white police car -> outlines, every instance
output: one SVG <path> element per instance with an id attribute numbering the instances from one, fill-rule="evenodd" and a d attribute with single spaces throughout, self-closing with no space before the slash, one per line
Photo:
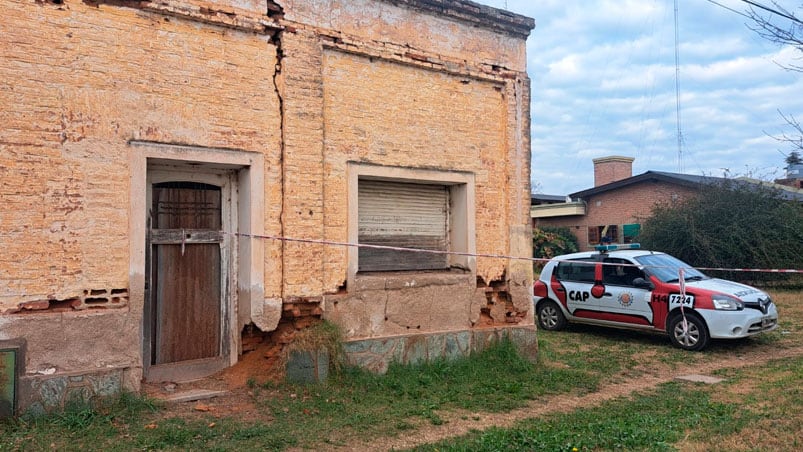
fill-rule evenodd
<path id="1" fill-rule="evenodd" d="M 539 326 L 547 330 L 560 330 L 569 322 L 586 323 L 624 328 L 663 332 L 668 334 L 674 346 L 687 350 L 700 350 L 706 347 L 712 339 L 733 339 L 746 337 L 778 328 L 778 316 L 776 308 L 768 294 L 758 289 L 734 282 L 709 277 L 685 263 L 667 254 L 639 249 L 638 244 L 602 245 L 594 252 L 583 252 L 555 257 L 548 262 L 534 285 L 534 302 Z"/>

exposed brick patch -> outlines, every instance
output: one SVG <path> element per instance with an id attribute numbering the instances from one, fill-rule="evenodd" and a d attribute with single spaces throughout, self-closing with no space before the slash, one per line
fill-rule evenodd
<path id="1" fill-rule="evenodd" d="M 282 316 L 278 325 L 274 331 L 264 332 L 252 325 L 246 325 L 241 335 L 243 355 L 254 353 L 261 354 L 258 358 L 261 368 L 270 370 L 270 377 L 280 379 L 284 372 L 282 359 L 285 347 L 293 342 L 297 333 L 322 321 L 321 297 L 314 297 L 308 298 L 294 297 L 290 300 L 286 300 L 283 306 Z M 249 360 L 247 357 L 242 360 Z"/>
<path id="2" fill-rule="evenodd" d="M 492 327 L 510 324 L 520 324 L 526 317 L 528 311 L 519 311 L 514 306 L 507 282 L 503 279 L 497 280 L 493 280 L 486 284 L 482 279 L 478 277 L 477 282 L 478 291 L 484 289 L 487 304 L 480 308 L 480 318 L 474 327 Z"/>
<path id="3" fill-rule="evenodd" d="M 18 304 L 20 311 L 44 310 L 49 308 L 50 304 L 50 300 L 32 300 L 34 301 L 25 302 Z"/>
<path id="4" fill-rule="evenodd" d="M 24 314 L 40 312 L 57 312 L 90 309 L 121 308 L 127 306 L 129 300 L 128 289 L 85 289 L 81 295 L 62 299 L 51 298 L 34 300 L 18 303 L 17 308 L 8 310 L 4 313 L 9 314 Z"/>
<path id="5" fill-rule="evenodd" d="M 282 317 L 280 321 L 280 328 L 283 321 L 291 324 L 295 330 L 299 330 L 304 329 L 320 321 L 323 311 L 321 307 L 322 297 L 313 297 L 307 298 L 293 297 L 284 301 L 283 308 Z"/>

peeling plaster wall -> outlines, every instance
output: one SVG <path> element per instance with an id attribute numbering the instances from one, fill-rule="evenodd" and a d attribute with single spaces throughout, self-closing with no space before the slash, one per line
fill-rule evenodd
<path id="1" fill-rule="evenodd" d="M 503 84 L 471 79 L 424 68 L 328 50 L 324 60 L 324 112 L 326 136 L 326 155 L 327 231 L 332 239 L 345 239 L 346 187 L 345 177 L 347 162 L 352 161 L 389 166 L 470 172 L 475 175 L 477 253 L 507 254 L 508 244 L 507 223 L 507 200 L 511 194 L 507 183 L 506 114 L 506 100 Z M 488 282 L 502 276 L 506 262 L 501 260 L 479 259 L 477 273 Z M 341 268 L 333 269 L 333 273 L 343 273 Z"/>
<path id="2" fill-rule="evenodd" d="M 405 47 L 412 52 L 419 49 L 432 54 L 461 59 L 474 64 L 481 63 L 500 66 L 519 72 L 526 72 L 526 37 L 508 35 L 474 24 L 459 21 L 441 14 L 443 10 L 449 11 L 451 5 L 445 5 L 430 11 L 410 8 L 409 4 L 428 3 L 424 1 L 331 0 L 283 0 L 287 20 L 301 24 L 307 24 L 317 28 L 329 30 L 333 33 L 369 41 L 386 42 Z M 493 16 L 477 20 L 486 24 L 494 22 Z M 478 5 L 470 7 L 476 14 Z"/>
<path id="3" fill-rule="evenodd" d="M 0 338 L 27 338 L 26 373 L 31 375 L 128 368 L 126 386 L 137 384 L 141 375 L 142 270 L 129 273 L 129 197 L 142 195 L 130 193 L 129 154 L 138 151 L 127 143 L 136 140 L 247 150 L 265 154 L 266 181 L 265 228 L 270 233 L 279 233 L 280 197 L 275 169 L 281 160 L 281 128 L 279 102 L 273 82 L 278 53 L 269 33 L 260 32 L 259 23 L 265 15 L 265 2 L 252 2 L 261 16 L 242 19 L 238 24 L 220 22 L 216 16 L 204 21 L 182 14 L 148 9 L 140 3 L 106 5 L 67 0 L 59 4 L 26 0 L 2 0 L 4 18 L 0 25 L 0 79 L 10 83 L 0 85 L 0 196 L 4 204 L 0 214 Z M 278 277 L 270 273 L 274 294 L 280 292 L 281 271 Z M 265 258 L 277 260 L 275 244 Z"/>
<path id="4" fill-rule="evenodd" d="M 5 206 L 0 212 L 0 339 L 27 339 L 25 368 L 32 386 L 45 387 L 47 375 L 67 376 L 86 371 L 113 372 L 124 386 L 137 386 L 141 371 L 144 268 L 133 268 L 129 207 L 140 193 L 132 193 L 131 140 L 263 153 L 264 157 L 264 231 L 265 235 L 343 241 L 347 240 L 347 162 L 471 173 L 476 182 L 474 212 L 476 252 L 529 257 L 529 82 L 526 75 L 525 39 L 532 23 L 460 0 L 433 2 L 421 0 L 266 1 L 252 0 L 164 0 L 157 2 L 1 0 L 5 12 L 0 27 L 0 80 L 13 81 L 0 87 L 0 194 Z M 335 319 L 348 327 L 351 339 L 462 330 L 506 324 L 532 326 L 529 262 L 479 258 L 475 269 L 466 273 L 419 275 L 412 286 L 409 276 L 381 275 L 382 283 L 361 277 L 361 287 L 345 287 L 349 262 L 344 247 L 264 240 L 264 286 L 252 290 L 264 294 L 264 303 L 240 304 L 240 326 L 250 320 L 270 330 L 295 303 L 321 304 L 324 309 L 300 309 Z"/>
<path id="5" fill-rule="evenodd" d="M 347 167 L 353 162 L 391 167 L 466 172 L 475 176 L 474 234 L 477 253 L 531 257 L 529 210 L 529 81 L 526 76 L 525 37 L 498 32 L 455 17 L 408 7 L 406 3 L 431 4 L 426 2 L 393 2 L 358 0 L 289 1 L 283 1 L 286 32 L 282 34 L 282 66 L 285 136 L 284 229 L 287 236 L 342 242 L 348 242 L 348 180 Z M 284 245 L 285 296 L 312 297 L 327 293 L 324 316 L 345 326 L 350 339 L 443 330 L 456 330 L 513 323 L 532 326 L 531 283 L 531 262 L 478 258 L 475 271 L 462 278 L 422 275 L 430 283 L 411 288 L 373 288 L 362 276 L 356 286 L 344 287 L 349 264 L 347 248 L 333 246 L 289 243 Z M 293 173 L 303 167 L 305 178 Z"/>
<path id="6" fill-rule="evenodd" d="M 272 167 L 279 158 L 279 117 L 276 97 L 270 82 L 275 66 L 275 47 L 263 36 L 209 26 L 117 6 L 90 7 L 80 2 L 68 2 L 61 6 L 25 1 L 3 0 L 7 16 L 0 25 L 5 54 L 0 64 L 0 79 L 15 81 L 0 90 L 0 120 L 5 125 L 0 132 L 0 190 L 5 205 L 0 214 L 0 233 L 5 251 L 0 256 L 0 312 L 15 308 L 19 302 L 42 299 L 65 299 L 83 294 L 84 290 L 128 288 L 128 149 L 127 141 L 133 139 L 257 150 L 275 153 L 269 161 Z M 275 207 L 265 222 L 277 224 Z"/>

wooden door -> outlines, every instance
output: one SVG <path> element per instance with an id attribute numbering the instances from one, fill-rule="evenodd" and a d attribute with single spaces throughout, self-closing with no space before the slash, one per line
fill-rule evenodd
<path id="1" fill-rule="evenodd" d="M 223 344 L 226 282 L 222 248 L 225 237 L 223 229 L 224 192 L 220 186 L 199 182 L 171 181 L 151 184 L 151 226 L 149 231 L 150 253 L 149 321 L 148 336 L 149 340 L 147 379 L 152 381 L 193 379 L 209 374 L 225 366 L 226 361 Z"/>

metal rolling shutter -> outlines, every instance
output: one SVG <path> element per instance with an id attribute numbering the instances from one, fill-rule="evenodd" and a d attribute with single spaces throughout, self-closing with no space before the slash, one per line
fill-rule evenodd
<path id="1" fill-rule="evenodd" d="M 448 187 L 444 186 L 369 180 L 360 180 L 358 188 L 359 243 L 431 250 L 447 251 L 449 246 L 448 237 Z M 448 256 L 444 254 L 422 253 L 366 248 L 359 248 L 358 261 L 358 271 L 377 271 L 443 269 L 448 268 Z"/>

